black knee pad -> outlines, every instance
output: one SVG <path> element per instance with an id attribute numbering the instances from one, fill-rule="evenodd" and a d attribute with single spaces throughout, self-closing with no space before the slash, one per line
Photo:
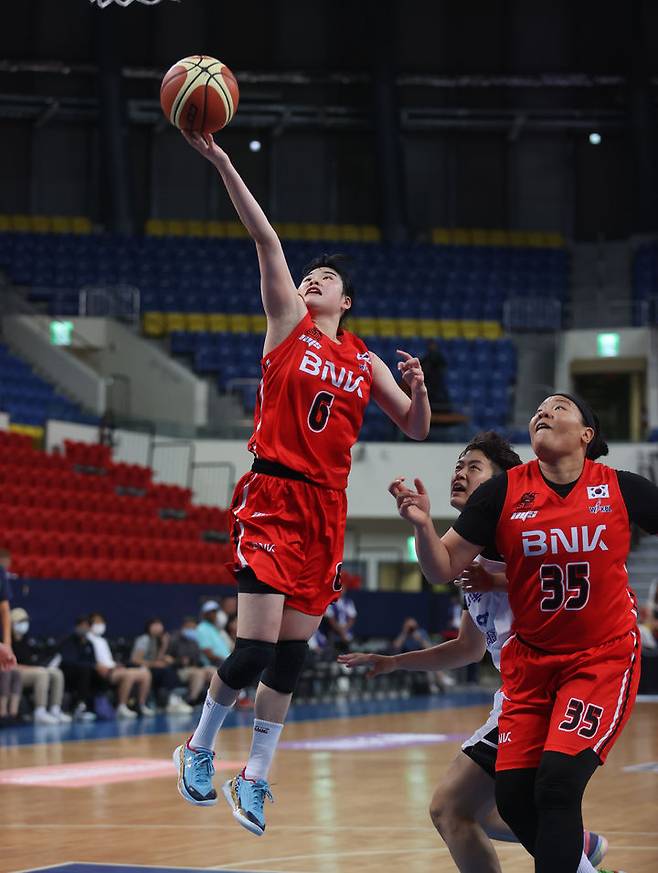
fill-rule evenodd
<path id="1" fill-rule="evenodd" d="M 276 647 L 275 643 L 258 640 L 246 639 L 237 637 L 234 650 L 231 654 L 220 666 L 217 671 L 220 678 L 226 685 L 235 690 L 240 690 L 256 682 L 260 675 L 272 660 Z"/>
<path id="2" fill-rule="evenodd" d="M 277 643 L 274 657 L 262 675 L 261 681 L 270 688 L 283 694 L 292 694 L 303 668 L 308 650 L 308 643 L 304 640 L 284 640 Z"/>
<path id="3" fill-rule="evenodd" d="M 535 784 L 535 802 L 538 809 L 565 810 L 580 806 L 583 794 L 589 780 L 600 762 L 596 755 L 590 750 L 586 750 L 575 756 L 557 752 L 545 752 L 542 757 Z"/>

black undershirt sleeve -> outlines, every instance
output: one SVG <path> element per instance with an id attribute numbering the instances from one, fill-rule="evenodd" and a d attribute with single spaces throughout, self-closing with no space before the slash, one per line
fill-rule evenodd
<path id="1" fill-rule="evenodd" d="M 631 472 L 618 470 L 617 475 L 620 488 L 628 513 L 630 521 L 636 524 L 648 534 L 658 534 L 658 486 L 644 477 Z"/>
<path id="2" fill-rule="evenodd" d="M 461 536 L 469 542 L 481 546 L 488 552 L 496 552 L 496 531 L 505 501 L 507 492 L 507 473 L 503 472 L 479 486 L 469 498 L 461 514 L 453 525 L 453 529 Z"/>

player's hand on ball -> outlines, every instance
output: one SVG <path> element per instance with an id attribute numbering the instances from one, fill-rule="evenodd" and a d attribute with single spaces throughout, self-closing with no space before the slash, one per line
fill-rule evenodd
<path id="1" fill-rule="evenodd" d="M 473 562 L 470 566 L 463 571 L 460 580 L 460 586 L 462 590 L 467 593 L 477 592 L 484 593 L 491 591 L 494 587 L 494 581 L 492 575 L 485 570 L 479 563 Z"/>
<path id="2" fill-rule="evenodd" d="M 369 670 L 365 674 L 367 678 L 371 678 L 383 674 L 391 672 L 395 669 L 395 659 L 390 656 L 366 653 L 351 653 L 338 656 L 338 662 L 345 666 L 352 668 L 362 666 L 368 666 Z"/>
<path id="3" fill-rule="evenodd" d="M 430 501 L 424 485 L 420 479 L 413 479 L 417 490 L 411 489 L 404 485 L 405 477 L 400 477 L 392 482 L 388 490 L 396 500 L 399 515 L 416 526 L 422 526 L 430 520 Z"/>
<path id="4" fill-rule="evenodd" d="M 189 145 L 190 145 L 205 158 L 211 161 L 219 157 L 226 157 L 226 153 L 220 148 L 214 140 L 212 134 L 208 133 L 204 134 L 198 132 L 181 130 L 182 135 Z"/>
<path id="5" fill-rule="evenodd" d="M 403 379 L 411 389 L 412 394 L 425 389 L 424 374 L 419 359 L 402 350 L 399 349 L 395 352 L 404 359 L 398 362 L 397 367 Z"/>

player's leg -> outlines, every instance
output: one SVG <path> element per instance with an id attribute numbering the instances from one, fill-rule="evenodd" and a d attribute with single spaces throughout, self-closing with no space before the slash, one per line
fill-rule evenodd
<path id="1" fill-rule="evenodd" d="M 491 807 L 495 806 L 494 793 L 494 781 L 488 773 L 461 751 L 451 765 L 433 795 L 430 807 L 430 815 L 434 825 L 443 838 L 460 873 L 501 873 L 501 868 L 492 845 L 481 822 L 491 816 Z"/>
<path id="2" fill-rule="evenodd" d="M 273 657 L 281 625 L 285 597 L 260 583 L 254 577 L 252 587 L 270 593 L 245 592 L 239 582 L 237 636 L 235 648 L 212 678 L 197 726 L 191 738 L 174 751 L 174 761 L 178 770 L 178 792 L 189 802 L 196 805 L 214 805 L 218 796 L 212 785 L 214 748 L 217 735 L 242 689 L 255 682 Z"/>
<path id="3" fill-rule="evenodd" d="M 307 642 L 319 626 L 322 615 L 309 615 L 287 606 L 283 612 L 278 640 L 276 645 L 273 659 L 264 671 L 256 693 L 255 714 L 250 752 L 244 770 L 224 785 L 223 792 L 237 820 L 254 834 L 261 835 L 265 829 L 264 802 L 267 797 L 271 798 L 268 781 L 269 773 L 297 681 L 303 668 L 308 647 Z"/>
<path id="4" fill-rule="evenodd" d="M 556 870 L 574 873 L 578 870 L 583 852 L 582 798 L 588 782 L 601 762 L 592 750 L 586 750 L 575 756 L 555 752 L 544 752 L 535 783 L 535 804 L 538 815 L 538 826 L 535 847 L 536 873 L 552 873 Z"/>

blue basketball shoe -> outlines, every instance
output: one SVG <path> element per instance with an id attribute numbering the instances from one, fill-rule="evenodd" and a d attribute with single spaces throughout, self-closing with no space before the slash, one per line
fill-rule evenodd
<path id="1" fill-rule="evenodd" d="M 222 790 L 236 820 L 244 827 L 252 833 L 259 836 L 263 834 L 265 830 L 264 802 L 266 797 L 271 801 L 275 800 L 270 791 L 268 782 L 264 779 L 252 780 L 246 778 L 243 771 L 232 779 L 225 782 Z"/>
<path id="2" fill-rule="evenodd" d="M 591 864 L 595 867 L 600 864 L 608 850 L 608 842 L 605 837 L 594 832 L 584 831 L 584 852 Z"/>
<path id="3" fill-rule="evenodd" d="M 215 773 L 215 769 L 213 764 L 214 752 L 203 749 L 192 749 L 187 742 L 176 748 L 173 754 L 173 760 L 178 772 L 178 791 L 185 800 L 194 805 L 203 806 L 215 805 L 217 801 L 217 794 L 212 784 L 212 779 Z"/>

